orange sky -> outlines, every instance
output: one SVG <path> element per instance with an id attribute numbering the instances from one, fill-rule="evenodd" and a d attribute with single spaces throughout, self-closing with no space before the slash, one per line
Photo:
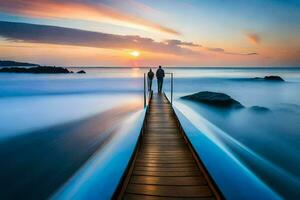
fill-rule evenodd
<path id="1" fill-rule="evenodd" d="M 154 66 L 158 65 L 173 66 L 300 66 L 300 26 L 296 21 L 300 19 L 299 4 L 279 2 L 273 4 L 253 2 L 245 3 L 230 1 L 222 7 L 216 5 L 214 0 L 210 2 L 180 1 L 169 1 L 161 2 L 129 0 L 119 1 L 100 1 L 90 0 L 85 2 L 65 0 L 60 1 L 52 0 L 12 0 L 8 1 L 0 0 L 0 15 L 1 19 L 0 40 L 0 59 L 32 62 L 49 65 L 76 66 Z M 139 52 L 140 56 L 132 56 L 133 51 Z M 290 20 L 285 23 L 281 21 Z M 264 9 L 268 4 L 269 8 Z"/>

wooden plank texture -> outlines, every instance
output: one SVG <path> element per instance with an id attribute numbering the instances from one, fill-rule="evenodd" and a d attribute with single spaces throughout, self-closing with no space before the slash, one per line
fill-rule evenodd
<path id="1" fill-rule="evenodd" d="M 139 147 L 135 160 L 131 165 L 131 170 L 127 176 L 127 183 L 123 186 L 124 190 L 118 197 L 121 199 L 147 199 L 151 200 L 176 199 L 220 199 L 221 197 L 212 186 L 207 178 L 208 177 L 199 165 L 192 153 L 178 126 L 174 112 L 171 105 L 163 94 L 153 94 L 146 117 L 145 131 L 141 139 Z"/>

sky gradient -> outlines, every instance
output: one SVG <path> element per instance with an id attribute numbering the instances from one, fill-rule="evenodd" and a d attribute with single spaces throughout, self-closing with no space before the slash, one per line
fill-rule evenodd
<path id="1" fill-rule="evenodd" d="M 300 2 L 296 0 L 211 0 L 207 1 L 187 0 L 98 0 L 0 0 L 0 59 L 33 62 L 46 65 L 77 66 L 155 66 L 159 65 L 170 66 L 259 66 L 300 67 Z M 131 52 L 140 52 L 137 55 Z"/>

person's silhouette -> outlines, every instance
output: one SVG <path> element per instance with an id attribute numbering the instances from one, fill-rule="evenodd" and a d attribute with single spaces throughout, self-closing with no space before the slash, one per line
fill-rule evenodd
<path id="1" fill-rule="evenodd" d="M 148 73 L 147 72 L 148 82 L 148 90 L 151 91 L 152 91 L 152 81 L 154 77 L 154 74 L 151 68 L 150 69 Z"/>
<path id="2" fill-rule="evenodd" d="M 164 70 L 163 70 L 161 66 L 160 65 L 158 70 L 157 68 L 156 74 L 158 86 L 158 93 L 161 93 L 162 91 L 163 84 L 163 80 L 165 76 Z"/>

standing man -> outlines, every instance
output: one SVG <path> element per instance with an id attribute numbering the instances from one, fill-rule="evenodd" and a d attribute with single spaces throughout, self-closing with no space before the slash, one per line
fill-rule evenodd
<path id="1" fill-rule="evenodd" d="M 148 91 L 150 91 L 151 93 L 152 89 L 152 81 L 154 77 L 154 74 L 151 68 L 150 69 L 148 73 L 147 72 L 148 82 Z"/>
<path id="2" fill-rule="evenodd" d="M 161 93 L 162 91 L 163 84 L 163 80 L 165 76 L 164 70 L 163 70 L 161 66 L 159 66 L 159 68 L 156 72 L 157 81 L 158 85 L 158 93 Z"/>

